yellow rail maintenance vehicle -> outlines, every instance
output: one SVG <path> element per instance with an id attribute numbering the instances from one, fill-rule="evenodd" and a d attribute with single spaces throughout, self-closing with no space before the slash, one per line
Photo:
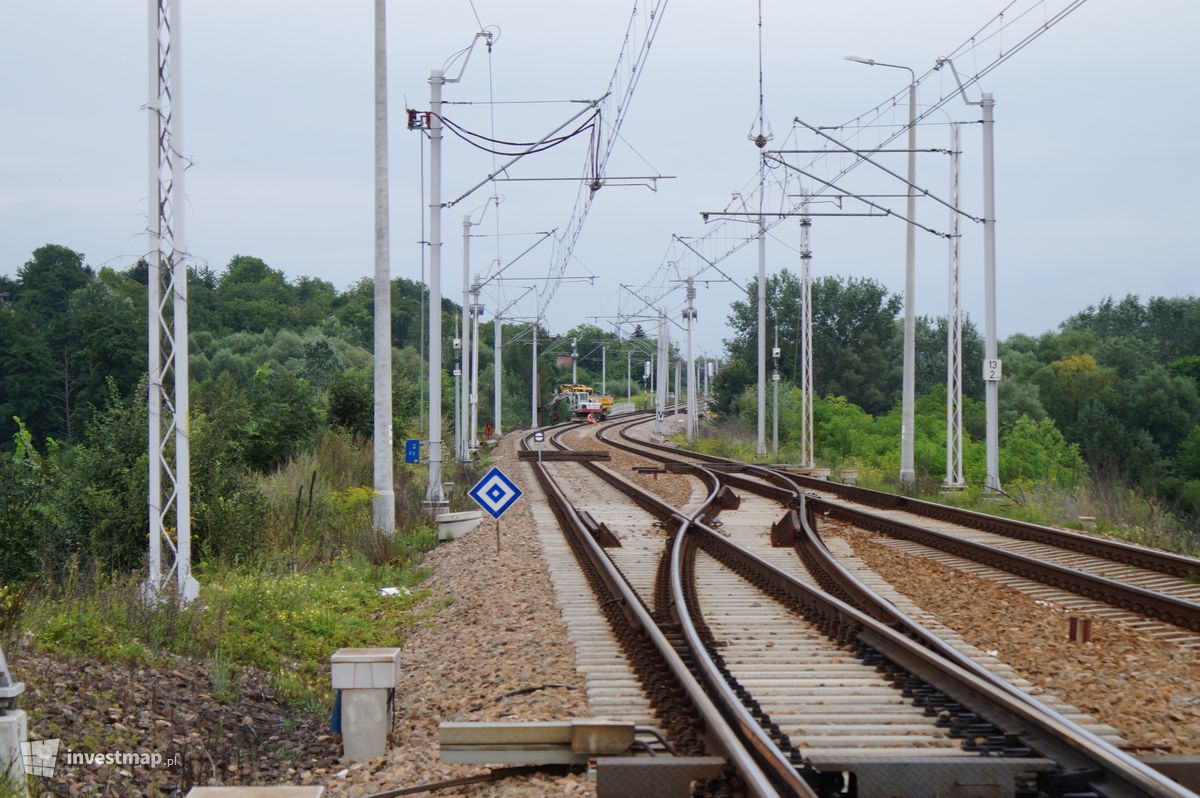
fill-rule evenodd
<path id="1" fill-rule="evenodd" d="M 615 402 L 612 396 L 595 392 L 591 386 L 583 384 L 560 384 L 558 393 L 551 404 L 551 407 L 561 401 L 566 401 L 570 405 L 572 418 L 579 421 L 586 421 L 595 422 L 607 419 Z"/>

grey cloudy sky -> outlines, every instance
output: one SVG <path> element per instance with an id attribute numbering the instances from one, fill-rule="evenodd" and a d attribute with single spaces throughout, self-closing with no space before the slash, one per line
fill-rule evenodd
<path id="1" fill-rule="evenodd" d="M 995 96 L 1000 333 L 1040 332 L 1106 295 L 1182 295 L 1200 290 L 1194 243 L 1200 156 L 1190 139 L 1196 129 L 1200 6 L 1192 0 L 1092 0 L 982 80 Z M 235 254 L 255 254 L 291 276 L 318 275 L 341 288 L 372 273 L 372 1 L 185 0 L 185 60 L 190 250 L 218 270 Z M 0 273 L 14 274 L 36 246 L 53 241 L 84 252 L 90 265 L 128 266 L 145 249 L 146 150 L 145 4 L 107 0 L 48 0 L 0 6 Z M 570 272 L 598 274 L 595 284 L 564 284 L 549 310 L 554 330 L 618 310 L 619 283 L 643 284 L 662 269 L 672 234 L 703 235 L 699 211 L 723 207 L 755 175 L 756 153 L 746 136 L 757 111 L 756 4 L 670 0 L 622 135 L 609 174 L 645 174 L 650 167 L 678 179 L 660 182 L 658 190 L 606 187 L 598 195 Z M 765 106 L 779 145 L 789 136 L 795 115 L 819 125 L 846 122 L 905 87 L 908 73 L 844 62 L 851 51 L 924 71 L 1005 6 L 1003 0 L 850 0 L 820 3 L 764 0 Z M 481 19 L 503 29 L 490 60 L 477 51 L 461 84 L 446 88 L 447 100 L 488 100 L 522 100 L 596 97 L 606 86 L 628 21 L 632 0 L 542 2 L 475 0 Z M 403 107 L 428 108 L 428 72 L 469 42 L 477 26 L 467 0 L 389 4 L 393 275 L 419 277 L 419 136 L 403 128 Z M 895 290 L 903 286 L 904 225 L 892 219 L 817 219 L 813 228 L 814 273 L 874 277 Z M 504 183 L 498 239 L 474 240 L 479 266 L 513 257 L 532 240 L 515 234 L 566 226 L 575 192 L 571 183 Z M 945 313 L 946 242 L 923 233 L 918 239 L 918 313 Z M 536 139 L 572 112 L 572 105 L 495 105 L 497 138 Z M 489 172 L 491 158 L 448 138 L 444 191 L 453 197 Z M 700 345 L 719 351 L 732 286 L 716 285 L 699 290 Z M 462 214 L 484 202 L 486 190 L 445 213 L 447 292 L 460 290 Z M 965 309 L 982 320 L 980 234 L 968 223 L 962 243 Z M 578 176 L 584 145 L 573 143 L 524 164 L 514 176 Z M 963 201 L 969 213 L 980 214 L 979 126 L 963 128 Z M 769 244 L 768 268 L 797 267 L 798 225 L 787 223 Z M 921 156 L 918 183 L 944 195 L 948 180 L 944 155 Z M 897 193 L 902 188 L 877 172 L 860 168 L 847 183 L 860 192 Z M 448 106 L 446 116 L 485 133 L 492 123 L 485 105 Z M 756 269 L 753 246 L 722 264 L 741 281 Z M 931 103 L 950 91 L 947 74 L 921 85 L 919 102 Z M 959 67 L 970 73 L 1011 41 L 983 45 Z M 919 147 L 945 147 L 947 127 L 921 128 Z M 542 275 L 549 265 L 547 247 L 512 270 Z M 928 201 L 919 208 L 922 222 L 944 230 L 945 210 Z M 945 108 L 958 121 L 978 120 L 978 111 L 955 100 Z M 1033 20 L 1065 5 L 1059 0 L 1034 7 Z M 491 209 L 478 233 L 497 232 Z M 904 117 L 901 108 L 883 114 L 888 124 Z M 695 270 L 700 262 L 681 258 L 680 269 Z M 903 155 L 888 164 L 902 172 Z"/>

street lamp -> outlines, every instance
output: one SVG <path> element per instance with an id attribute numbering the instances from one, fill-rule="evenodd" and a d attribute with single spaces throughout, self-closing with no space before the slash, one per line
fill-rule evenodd
<path id="1" fill-rule="evenodd" d="M 906 242 L 906 272 L 904 302 L 904 321 L 901 449 L 900 481 L 903 486 L 910 487 L 915 483 L 914 456 L 915 355 L 915 240 L 916 228 L 911 222 L 915 220 L 916 118 L 916 84 L 915 73 L 910 67 L 879 62 L 860 55 L 845 55 L 845 60 L 867 65 L 903 69 L 910 72 L 908 141 L 908 170 L 907 217 L 910 223 L 907 227 Z"/>

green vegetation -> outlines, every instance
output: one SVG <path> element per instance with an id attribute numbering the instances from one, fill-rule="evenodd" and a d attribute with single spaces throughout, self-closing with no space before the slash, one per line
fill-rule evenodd
<path id="1" fill-rule="evenodd" d="M 422 555 L 436 540 L 422 509 L 424 469 L 396 463 L 397 536 L 391 540 L 371 529 L 373 284 L 365 279 L 340 292 L 317 278 L 290 279 L 255 256 L 236 256 L 220 274 L 204 267 L 189 273 L 193 570 L 202 585 L 202 600 L 187 607 L 142 601 L 147 536 L 146 265 L 140 261 L 123 270 L 88 268 L 83 255 L 60 245 L 45 245 L 0 288 L 11 300 L 0 304 L 0 641 L 21 640 L 50 651 L 132 664 L 167 664 L 182 656 L 207 666 L 217 698 L 235 699 L 242 667 L 255 666 L 271 673 L 280 697 L 311 705 L 328 698 L 328 680 L 319 670 L 336 647 L 399 642 L 414 621 Z M 422 437 L 421 285 L 399 278 L 392 283 L 394 437 Z M 601 342 L 609 344 L 607 375 L 615 394 L 624 397 L 626 358 L 618 336 L 585 325 L 557 338 L 539 329 L 540 404 L 572 373 L 556 359 L 579 337 L 579 380 L 600 385 Z M 506 428 L 529 420 L 530 327 L 506 324 L 503 391 Z M 453 438 L 452 342 L 459 307 L 443 300 L 443 441 Z M 471 507 L 464 493 L 487 463 L 464 466 L 447 460 L 442 476 L 456 486 L 450 497 L 452 510 Z M 494 324 L 481 327 L 481 381 L 492 384 Z M 655 342 L 635 330 L 635 373 Z M 480 420 L 491 420 L 492 390 L 481 391 Z M 384 586 L 403 588 L 401 596 L 380 596 Z"/>
<path id="2" fill-rule="evenodd" d="M 57 653 L 139 665 L 172 665 L 176 655 L 207 663 L 217 699 L 231 700 L 237 697 L 234 675 L 245 665 L 271 672 L 277 694 L 284 700 L 315 708 L 329 703 L 330 691 L 327 671 L 321 670 L 334 649 L 345 646 L 367 646 L 399 641 L 416 618 L 411 606 L 426 593 L 413 589 L 424 575 L 407 555 L 377 566 L 361 553 L 347 553 L 335 559 L 294 570 L 285 562 L 260 562 L 250 566 L 206 566 L 197 573 L 203 584 L 203 600 L 181 607 L 174 603 L 147 606 L 141 599 L 141 575 L 127 575 L 92 584 L 73 572 L 57 592 L 31 600 L 25 607 L 23 625 L 32 635 L 32 644 Z M 395 549 L 418 553 L 433 543 L 429 532 L 395 541 Z M 379 587 L 402 587 L 400 596 L 380 596 Z"/>
<path id="3" fill-rule="evenodd" d="M 255 257 L 236 256 L 220 276 L 204 268 L 190 274 L 192 514 L 194 572 L 202 584 L 202 600 L 189 606 L 142 601 L 147 536 L 146 267 L 139 263 L 123 271 L 87 268 L 81 253 L 51 244 L 36 250 L 14 279 L 0 278 L 0 289 L 11 297 L 0 309 L 0 639 L 112 662 L 165 665 L 182 656 L 208 666 L 218 698 L 234 699 L 242 667 L 254 666 L 272 673 L 280 697 L 308 705 L 327 699 L 328 681 L 320 669 L 337 646 L 399 643 L 414 620 L 422 554 L 436 543 L 422 510 L 423 470 L 396 464 L 397 535 L 390 539 L 372 530 L 371 374 L 372 287 L 366 280 L 339 294 L 326 282 L 304 278 L 293 282 Z M 419 286 L 399 279 L 393 283 L 395 436 L 425 437 L 419 433 Z M 474 482 L 477 468 L 448 463 L 444 478 L 461 486 L 450 498 L 455 508 L 466 506 L 461 488 Z M 529 400 L 516 401 L 527 371 L 514 372 L 510 423 L 516 423 Z M 447 422 L 454 399 L 449 375 L 444 377 Z M 457 307 L 442 305 L 448 332 Z M 400 596 L 380 596 L 384 586 L 402 588 Z M 553 379 L 558 372 L 549 361 L 539 366 Z"/>
<path id="4" fill-rule="evenodd" d="M 1200 298 L 1126 298 L 1118 302 L 1109 299 L 1066 320 L 1058 331 L 1037 336 L 1015 335 L 1000 343 L 1005 375 L 1000 387 L 1001 481 L 1015 505 L 986 507 L 1040 522 L 1078 525 L 1079 516 L 1096 516 L 1098 529 L 1147 543 L 1195 552 L 1200 546 L 1200 358 Z M 896 317 L 901 302 L 874 282 L 828 277 L 814 282 L 815 454 L 820 466 L 858 468 L 861 482 L 895 490 L 899 463 L 901 329 Z M 919 319 L 917 342 L 917 394 L 914 448 L 918 495 L 936 496 L 945 473 L 945 319 Z M 726 416 L 720 432 L 730 439 L 704 438 L 697 445 L 707 451 L 752 459 L 754 448 L 747 432 L 754 419 L 754 293 L 748 302 L 734 302 L 730 321 L 736 336 L 727 342 L 730 357 L 714 381 L 717 409 Z M 779 328 L 781 356 L 781 461 L 797 460 L 800 429 L 796 304 L 800 283 L 786 270 L 767 279 L 768 320 Z M 982 342 L 969 320 L 964 326 L 964 463 L 967 482 L 979 486 L 985 471 L 983 387 L 977 363 L 982 360 Z M 979 504 L 978 490 L 969 490 L 947 500 Z"/>

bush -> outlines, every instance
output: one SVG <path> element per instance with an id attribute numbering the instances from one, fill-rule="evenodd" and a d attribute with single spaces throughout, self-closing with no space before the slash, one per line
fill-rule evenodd
<path id="1" fill-rule="evenodd" d="M 34 576 L 45 547 L 45 530 L 53 526 L 53 516 L 51 506 L 47 500 L 53 480 L 53 471 L 32 445 L 31 435 L 20 420 L 15 419 L 18 429 L 14 439 L 13 453 L 0 453 L 0 550 L 5 553 L 0 559 L 0 584 L 27 580 Z"/>

